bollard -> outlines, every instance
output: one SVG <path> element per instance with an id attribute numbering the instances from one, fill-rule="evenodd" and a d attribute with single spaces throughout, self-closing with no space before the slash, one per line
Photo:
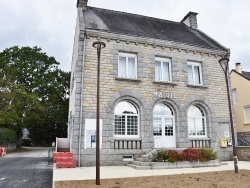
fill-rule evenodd
<path id="1" fill-rule="evenodd" d="M 49 146 L 48 151 L 48 164 L 50 164 L 51 156 L 51 148 Z"/>

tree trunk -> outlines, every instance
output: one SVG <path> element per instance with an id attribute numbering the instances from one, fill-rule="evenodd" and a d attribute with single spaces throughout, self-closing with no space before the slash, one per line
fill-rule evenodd
<path id="1" fill-rule="evenodd" d="M 17 131 L 17 143 L 16 141 L 17 148 L 21 148 L 21 142 L 23 134 L 22 130 L 20 127 Z"/>

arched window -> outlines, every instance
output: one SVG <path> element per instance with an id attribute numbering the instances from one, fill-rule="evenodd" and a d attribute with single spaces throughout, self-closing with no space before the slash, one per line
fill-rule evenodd
<path id="1" fill-rule="evenodd" d="M 198 106 L 194 105 L 193 105 L 189 107 L 188 112 L 188 132 L 189 136 L 193 137 L 197 136 L 198 137 L 205 137 L 207 135 L 206 130 L 205 114 L 203 110 Z"/>
<path id="2" fill-rule="evenodd" d="M 153 132 L 154 136 L 173 136 L 174 132 L 173 125 L 173 115 L 174 115 L 172 110 L 168 105 L 162 104 L 158 104 L 154 107 L 153 114 Z"/>
<path id="3" fill-rule="evenodd" d="M 114 135 L 117 136 L 139 136 L 139 114 L 137 108 L 131 103 L 127 101 L 122 101 L 116 105 L 114 112 L 115 116 L 115 126 Z"/>

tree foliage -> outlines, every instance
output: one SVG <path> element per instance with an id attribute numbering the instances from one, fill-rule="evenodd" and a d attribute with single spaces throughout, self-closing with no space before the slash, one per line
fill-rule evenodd
<path id="1" fill-rule="evenodd" d="M 0 126 L 4 127 L 8 127 L 16 131 L 20 142 L 21 131 L 25 126 L 30 132 L 30 137 L 35 144 L 40 145 L 44 145 L 49 144 L 55 140 L 55 137 L 65 137 L 67 132 L 68 96 L 70 81 L 70 73 L 58 69 L 59 64 L 54 57 L 49 57 L 46 53 L 42 52 L 41 48 L 35 47 L 21 47 L 16 46 L 9 48 L 0 53 L 0 122 Z"/>
<path id="2" fill-rule="evenodd" d="M 15 143 L 16 141 L 16 136 L 15 131 L 12 130 L 7 128 L 0 128 L 0 143 Z"/>

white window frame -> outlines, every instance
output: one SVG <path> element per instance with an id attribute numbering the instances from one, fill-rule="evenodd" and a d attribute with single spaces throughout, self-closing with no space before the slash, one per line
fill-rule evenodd
<path id="1" fill-rule="evenodd" d="M 161 135 L 154 135 L 154 129 L 153 132 L 153 136 L 156 137 L 161 137 L 165 136 L 164 137 L 168 135 L 165 135 L 165 126 L 166 122 L 165 118 L 171 118 L 173 123 L 172 125 L 173 127 L 173 135 L 170 136 L 175 136 L 175 116 L 172 109 L 169 105 L 161 103 L 158 104 L 161 104 L 162 104 L 166 106 L 171 111 L 171 115 L 167 114 L 163 115 L 155 115 L 154 113 L 154 109 L 153 112 L 153 129 L 155 128 L 154 123 L 154 118 L 160 118 L 161 120 L 161 131 L 162 129 Z M 155 107 L 158 105 L 157 103 L 157 105 Z"/>
<path id="2" fill-rule="evenodd" d="M 118 113 L 114 113 L 114 137 L 119 138 L 125 138 L 123 137 L 130 138 L 139 138 L 140 136 L 140 115 L 138 109 L 134 104 L 130 102 L 125 100 L 125 102 L 127 102 L 133 104 L 133 105 L 136 109 L 138 113 L 136 114 L 132 114 Z M 125 135 L 116 135 L 115 132 L 115 117 L 116 115 L 121 116 L 125 116 Z M 137 118 L 137 135 L 127 135 L 127 116 L 136 116 Z M 121 102 L 123 101 L 120 101 L 117 105 Z"/>
<path id="3" fill-rule="evenodd" d="M 244 106 L 244 109 L 245 121 L 246 124 L 250 124 L 250 105 L 246 105 L 248 106 Z M 248 115 L 247 113 L 248 111 Z"/>
<path id="4" fill-rule="evenodd" d="M 202 111 L 204 115 L 203 117 L 193 116 L 188 116 L 188 123 L 187 121 L 188 127 L 188 137 L 193 138 L 206 138 L 207 136 L 207 130 L 206 119 L 206 115 L 203 109 L 202 108 L 195 105 L 192 105 L 196 107 L 200 110 L 202 110 Z M 195 121 L 197 119 L 204 119 L 204 123 L 205 135 L 197 135 L 197 129 L 196 131 L 196 135 L 189 135 L 189 131 L 190 127 L 189 122 L 189 118 L 195 119 L 193 120 Z M 189 107 L 188 110 L 189 112 Z"/>
<path id="5" fill-rule="evenodd" d="M 132 53 L 125 53 L 121 52 L 123 53 L 119 53 L 118 58 L 118 77 L 125 78 L 137 79 L 137 55 Z M 135 58 L 135 68 L 134 66 L 135 72 L 135 77 L 129 77 L 128 74 L 128 58 Z M 125 57 L 126 59 L 126 66 L 125 75 L 126 73 L 125 77 L 120 75 L 119 74 L 119 67 L 120 69 L 119 64 L 120 64 L 119 61 L 119 57 Z"/>
<path id="6" fill-rule="evenodd" d="M 156 80 L 156 76 L 155 78 L 156 83 L 157 81 L 160 82 L 172 82 L 172 76 L 171 71 L 172 73 L 171 66 L 171 59 L 169 58 L 165 58 L 155 57 L 155 61 L 154 65 L 156 62 L 156 61 L 160 61 L 161 63 L 161 69 L 160 76 L 160 80 Z M 169 80 L 163 80 L 163 73 L 164 75 L 163 66 L 163 62 L 167 62 L 169 65 Z M 155 69 L 155 73 L 156 75 L 156 71 Z"/>
<path id="7" fill-rule="evenodd" d="M 202 74 L 202 70 L 201 63 L 198 62 L 188 61 L 187 64 L 188 65 L 192 66 L 192 71 L 193 83 L 189 83 L 189 76 L 188 79 L 188 84 L 195 85 L 203 85 Z M 200 83 L 195 83 L 195 78 L 194 80 L 195 76 L 194 78 L 195 73 L 194 72 L 194 66 L 195 66 L 199 67 L 200 73 L 199 71 L 200 75 L 200 79 L 199 77 L 200 80 Z M 188 70 L 187 71 L 188 73 Z"/>
<path id="8" fill-rule="evenodd" d="M 238 100 L 237 97 L 237 91 L 235 87 L 233 90 L 232 88 L 232 94 L 233 104 L 236 104 Z"/>

